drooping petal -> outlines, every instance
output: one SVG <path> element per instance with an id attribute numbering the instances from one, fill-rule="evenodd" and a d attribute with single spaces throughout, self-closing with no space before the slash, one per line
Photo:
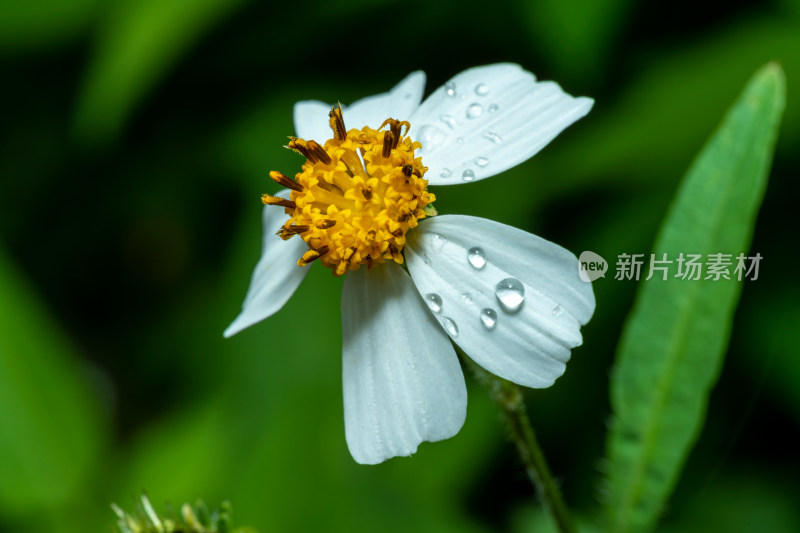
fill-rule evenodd
<path id="1" fill-rule="evenodd" d="M 503 63 L 469 69 L 459 74 L 430 95 L 414 113 L 411 118 L 411 137 L 422 143 L 422 161 L 429 169 L 425 176 L 431 185 L 457 184 L 488 178 L 525 161 L 539 151 L 568 126 L 588 113 L 594 100 L 584 97 L 575 98 L 564 92 L 558 84 L 550 81 L 538 82 L 533 74 L 514 64 Z"/>
<path id="2" fill-rule="evenodd" d="M 342 105 L 345 124 L 347 129 L 360 129 L 364 126 L 378 128 L 384 120 L 391 117 L 401 121 L 407 120 L 420 104 L 425 84 L 425 74 L 421 70 L 410 74 L 393 88 L 390 92 L 363 98 L 348 106 Z M 322 144 L 333 136 L 327 119 L 332 105 L 317 101 L 300 101 L 294 105 L 294 119 L 296 135 L 307 140 L 312 139 Z"/>
<path id="3" fill-rule="evenodd" d="M 404 270 L 393 262 L 376 266 L 368 274 L 366 267 L 349 273 L 344 283 L 342 301 L 344 406 L 346 438 L 351 454 L 358 463 L 375 464 L 395 456 L 407 456 L 415 452 L 420 442 L 442 440 L 455 435 L 463 424 L 466 413 L 466 389 L 461 369 L 452 345 L 417 293 L 411 280 Z"/>
<path id="4" fill-rule="evenodd" d="M 560 246 L 518 229 L 485 219 L 455 215 L 443 215 L 424 220 L 409 236 L 404 252 L 410 274 L 421 295 L 436 294 L 441 300 L 441 309 L 437 316 L 452 339 L 476 362 L 494 374 L 524 386 L 539 388 L 550 386 L 564 371 L 572 348 L 581 344 L 580 326 L 591 318 L 596 305 L 591 284 L 580 281 L 576 257 Z"/>
<path id="5" fill-rule="evenodd" d="M 263 233 L 262 255 L 253 272 L 250 285 L 241 312 L 225 331 L 224 336 L 229 337 L 250 326 L 270 316 L 282 308 L 303 280 L 310 266 L 299 267 L 296 262 L 309 247 L 298 235 L 285 241 L 276 235 L 287 219 L 282 207 L 265 205 L 263 213 Z M 285 189 L 275 195 L 288 199 L 290 190 Z"/>

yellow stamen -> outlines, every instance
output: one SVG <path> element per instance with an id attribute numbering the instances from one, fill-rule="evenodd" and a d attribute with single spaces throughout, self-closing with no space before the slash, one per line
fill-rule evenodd
<path id="1" fill-rule="evenodd" d="M 321 146 L 314 141 L 292 138 L 288 147 L 304 155 L 307 160 L 293 181 L 277 171 L 270 173 L 271 179 L 293 190 L 288 200 L 265 195 L 261 198 L 266 204 L 283 206 L 290 218 L 278 233 L 284 240 L 298 234 L 310 247 L 298 262 L 301 267 L 317 260 L 338 276 L 366 265 L 370 268 L 387 260 L 402 264 L 404 260 L 402 253 L 406 232 L 427 216 L 426 209 L 436 198 L 426 190 L 428 181 L 422 178 L 427 169 L 413 153 L 422 146 L 408 137 L 410 123 L 388 118 L 377 131 L 369 127 L 346 131 L 341 107 L 334 107 L 328 117 L 334 135 Z"/>

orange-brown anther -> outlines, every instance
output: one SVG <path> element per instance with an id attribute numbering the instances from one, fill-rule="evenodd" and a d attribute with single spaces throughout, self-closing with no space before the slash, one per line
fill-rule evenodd
<path id="1" fill-rule="evenodd" d="M 340 104 L 331 108 L 329 115 L 329 123 L 334 133 L 334 138 L 341 140 L 346 140 L 346 130 Z"/>
<path id="2" fill-rule="evenodd" d="M 390 131 L 384 133 L 383 143 L 382 150 L 382 156 L 385 158 L 389 158 L 391 154 L 391 151 L 396 143 L 394 141 L 394 134 Z"/>
<path id="3" fill-rule="evenodd" d="M 319 220 L 315 222 L 315 226 L 320 229 L 327 229 L 332 227 L 336 225 L 336 221 L 334 220 L 325 219 L 323 220 Z"/>
<path id="4" fill-rule="evenodd" d="M 379 129 L 382 129 L 384 126 L 389 125 L 390 130 L 393 136 L 392 149 L 396 149 L 399 141 L 403 137 L 402 129 L 404 125 L 406 128 L 406 135 L 410 127 L 410 123 L 406 121 L 398 121 L 392 118 L 390 118 L 385 120 L 382 124 Z"/>
<path id="5" fill-rule="evenodd" d="M 277 183 L 285 187 L 298 192 L 303 190 L 302 186 L 293 180 L 278 171 L 271 171 L 269 174 L 270 178 Z"/>
<path id="6" fill-rule="evenodd" d="M 306 140 L 294 137 L 290 137 L 290 142 L 286 147 L 302 155 L 312 163 L 316 163 L 321 161 L 325 164 L 329 164 L 331 162 L 331 158 L 319 144 L 312 140 L 306 141 Z"/>
<path id="7" fill-rule="evenodd" d="M 278 197 L 271 196 L 267 194 L 262 194 L 262 203 L 266 205 L 275 205 L 293 209 L 297 207 L 293 201 Z"/>
<path id="8" fill-rule="evenodd" d="M 311 249 L 304 253 L 302 257 L 298 262 L 298 266 L 304 266 L 318 259 L 324 255 L 329 251 L 329 246 L 323 246 L 318 249 Z"/>
<path id="9" fill-rule="evenodd" d="M 307 143 L 307 147 L 309 151 L 309 153 L 316 157 L 319 161 L 326 165 L 330 164 L 332 160 L 323 147 L 313 140 L 309 140 Z"/>
<path id="10" fill-rule="evenodd" d="M 287 240 L 293 236 L 299 234 L 307 232 L 311 228 L 306 225 L 289 225 L 281 228 L 277 233 L 283 240 Z"/>

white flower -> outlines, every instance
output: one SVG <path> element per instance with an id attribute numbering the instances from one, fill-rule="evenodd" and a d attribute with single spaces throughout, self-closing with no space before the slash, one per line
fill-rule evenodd
<path id="1" fill-rule="evenodd" d="M 554 82 L 540 82 L 516 64 L 499 64 L 465 70 L 420 103 L 426 75 L 415 71 L 388 93 L 363 99 L 336 111 L 321 102 L 298 102 L 293 111 L 298 138 L 289 145 L 308 159 L 294 181 L 275 171 L 270 177 L 294 190 L 265 196 L 263 249 L 241 312 L 224 334 L 230 336 L 278 311 L 298 287 L 310 267 L 304 265 L 318 259 L 338 275 L 347 273 L 342 294 L 344 411 L 347 444 L 356 462 L 371 464 L 414 453 L 421 442 L 446 439 L 459 432 L 466 415 L 466 387 L 452 340 L 479 365 L 503 378 L 527 387 L 549 387 L 564 371 L 572 348 L 582 344 L 580 328 L 593 314 L 595 302 L 591 284 L 580 281 L 575 255 L 555 244 L 515 228 L 481 218 L 456 215 L 426 217 L 425 206 L 435 199 L 424 186 L 457 184 L 491 177 L 528 159 L 573 122 L 587 114 L 594 101 L 568 95 Z"/>

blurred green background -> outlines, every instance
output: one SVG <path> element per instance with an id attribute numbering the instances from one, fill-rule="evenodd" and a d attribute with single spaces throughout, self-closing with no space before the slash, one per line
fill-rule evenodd
<path id="1" fill-rule="evenodd" d="M 593 249 L 613 264 L 618 253 L 648 253 L 681 177 L 754 70 L 770 60 L 780 61 L 787 76 L 787 103 L 771 177 L 751 248 L 763 255 L 759 280 L 745 284 L 722 377 L 711 397 L 707 422 L 661 524 L 662 531 L 799 531 L 800 422 L 800 281 L 796 278 L 800 150 L 800 1 L 719 3 L 547 0 L 530 2 L 306 1 L 301 5 L 235 0 L 4 0 L 0 10 L 0 531 L 26 532 L 111 531 L 111 500 L 128 507 L 143 489 L 159 509 L 201 497 L 210 503 L 232 500 L 236 523 L 268 531 L 539 531 L 542 517 L 497 410 L 469 376 L 469 410 L 464 430 L 446 442 L 422 445 L 417 455 L 370 467 L 355 464 L 345 446 L 341 394 L 339 280 L 317 267 L 281 313 L 227 341 L 221 332 L 239 311 L 260 246 L 261 193 L 275 191 L 267 171 L 295 172 L 299 159 L 281 147 L 293 132 L 292 104 L 299 99 L 348 102 L 389 89 L 414 69 L 428 73 L 428 93 L 465 68 L 500 61 L 517 62 L 543 79 L 555 79 L 571 94 L 595 97 L 595 109 L 533 159 L 497 178 L 468 185 L 435 189 L 439 213 L 463 213 L 492 218 L 544 236 L 576 252 Z M 597 310 L 564 376 L 551 389 L 526 392 L 531 416 L 571 508 L 590 519 L 598 506 L 607 418 L 609 368 L 636 286 L 610 277 L 596 282 Z"/>

